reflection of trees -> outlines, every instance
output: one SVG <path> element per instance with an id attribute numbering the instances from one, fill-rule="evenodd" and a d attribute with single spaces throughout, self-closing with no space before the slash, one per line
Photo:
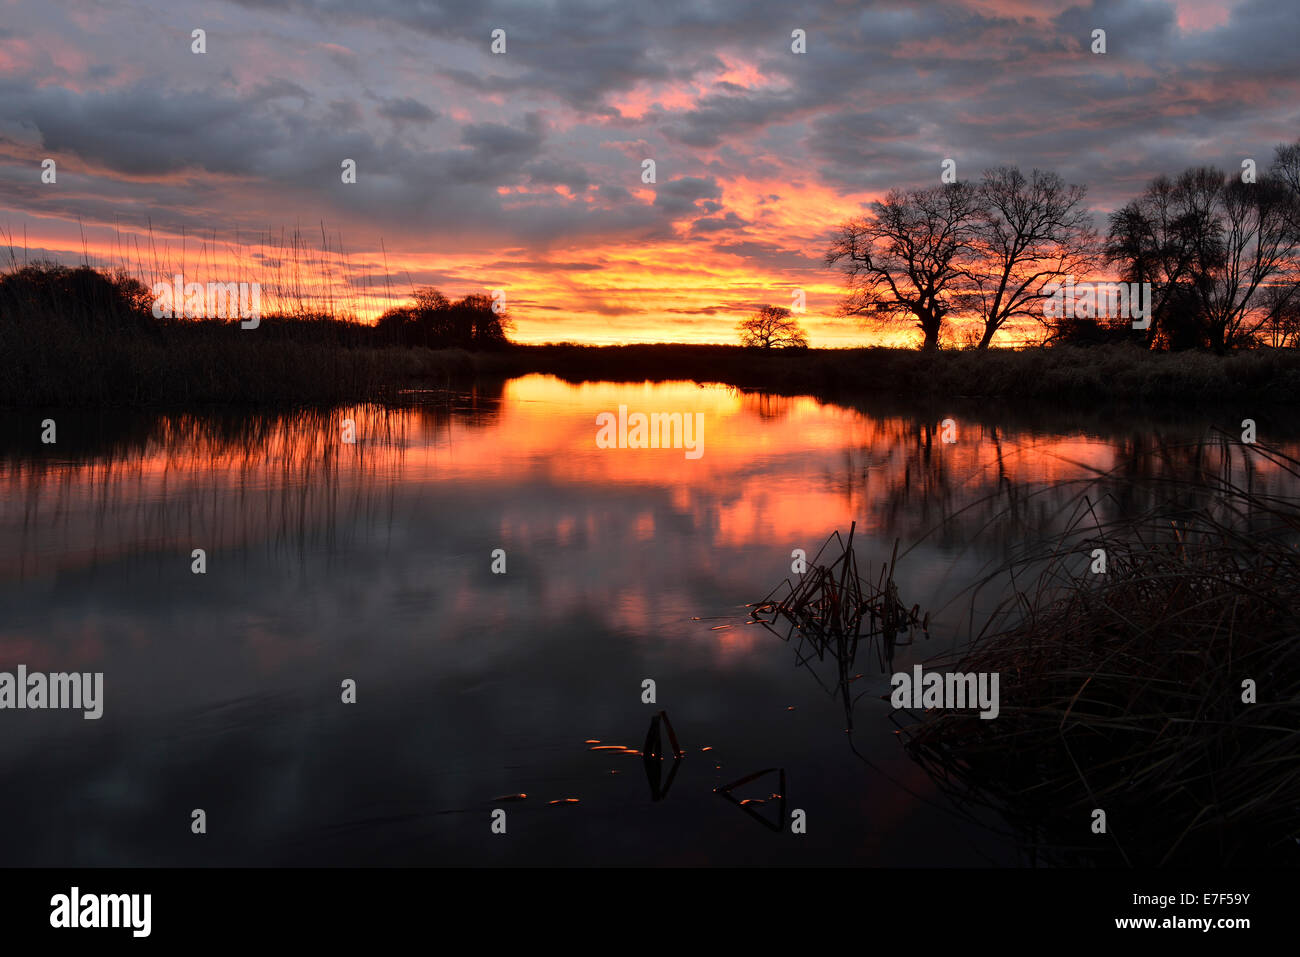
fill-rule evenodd
<path id="1" fill-rule="evenodd" d="M 441 392 L 422 395 L 417 403 L 409 407 L 421 422 L 428 424 L 440 434 L 445 434 L 453 419 L 470 428 L 483 428 L 495 424 L 499 417 L 507 379 L 488 379 L 454 392 Z"/>
<path id="2" fill-rule="evenodd" d="M 1248 489 L 1272 494 L 1293 492 L 1291 475 L 1280 470 L 1263 471 L 1235 439 L 1196 425 L 1129 419 L 1105 432 L 1091 422 L 1072 432 L 1042 433 L 954 412 L 958 431 L 956 444 L 943 445 L 941 420 L 950 414 L 941 410 L 900 414 L 891 409 L 884 415 L 872 414 L 861 421 L 854 445 L 844 447 L 839 470 L 825 479 L 881 536 L 913 543 L 925 537 L 944 547 L 961 547 L 974 541 L 1006 547 L 1024 540 L 1027 535 L 1060 533 L 1085 492 L 1100 520 L 1116 519 L 1161 508 L 1174 520 L 1211 504 L 1213 483 L 1200 480 L 1232 473 L 1234 480 Z M 1060 439 L 1079 439 L 1108 450 L 1107 460 L 1094 464 L 1072 460 L 1069 447 L 1053 448 Z M 1281 448 L 1293 455 L 1300 446 L 1293 442 Z"/>
<path id="3" fill-rule="evenodd" d="M 745 392 L 740 395 L 742 411 L 755 415 L 764 420 L 778 420 L 787 416 L 791 410 L 796 400 L 788 396 L 758 392 Z"/>
<path id="4" fill-rule="evenodd" d="M 896 419 L 900 457 L 880 498 L 973 502 L 953 513 L 936 533 L 967 543 L 993 529 L 1007 553 L 966 579 L 971 617 L 955 631 L 973 640 L 925 663 L 928 670 L 1004 674 L 1001 721 L 985 723 L 969 714 L 892 712 L 891 720 L 914 733 L 909 750 L 932 776 L 951 813 L 977 822 L 990 808 L 1006 818 L 1001 829 L 1026 852 L 1057 864 L 1109 861 L 1110 844 L 1076 842 L 1080 808 L 1093 809 L 1101 792 L 1133 822 L 1119 847 L 1125 863 L 1212 859 L 1274 862 L 1293 858 L 1294 844 L 1277 822 L 1294 824 L 1296 806 L 1283 756 L 1294 753 L 1293 715 L 1282 715 L 1295 696 L 1288 688 L 1287 649 L 1294 647 L 1295 617 L 1289 590 L 1295 580 L 1300 466 L 1294 446 L 1247 445 L 1218 431 L 1136 429 L 1112 440 L 1113 468 L 1086 469 L 1057 482 L 1016 481 L 999 463 L 997 429 L 985 431 L 991 465 L 969 489 L 951 479 L 931 457 L 924 425 Z M 828 694 L 839 693 L 847 729 L 854 728 L 853 647 L 817 645 L 817 658 L 800 650 L 795 663 L 809 670 Z M 1279 693 L 1269 699 L 1276 712 L 1250 719 L 1234 706 L 1241 676 L 1266 671 Z M 815 670 L 825 659 L 837 670 L 825 681 Z M 1102 546 L 1109 570 L 1088 567 Z M 1168 785 L 1159 802 L 1148 801 L 1152 788 Z M 867 755 L 853 748 L 860 760 L 879 771 Z M 916 481 L 917 470 L 934 482 Z"/>

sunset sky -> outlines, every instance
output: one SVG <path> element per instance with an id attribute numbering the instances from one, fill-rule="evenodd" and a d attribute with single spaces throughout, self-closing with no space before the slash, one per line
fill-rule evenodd
<path id="1" fill-rule="evenodd" d="M 322 229 L 332 253 L 319 280 L 366 317 L 417 285 L 434 284 L 452 296 L 503 288 L 521 341 L 734 341 L 736 321 L 762 303 L 789 305 L 794 288 L 807 291 L 806 323 L 813 345 L 858 345 L 880 340 L 851 320 L 833 317 L 841 280 L 821 262 L 834 226 L 892 187 L 937 185 L 942 159 L 952 157 L 963 180 L 994 164 L 1047 168 L 1085 185 L 1098 221 L 1157 175 L 1200 162 L 1235 171 L 1247 156 L 1266 167 L 1276 145 L 1300 137 L 1295 7 L 1287 2 L 968 0 L 962 3 L 619 2 L 615 3 L 340 0 L 85 2 L 0 0 L 0 230 L 26 257 L 129 264 L 145 273 L 183 261 L 187 279 L 267 278 L 282 254 L 264 241 L 300 229 L 313 259 L 321 259 Z M 1108 53 L 1090 53 L 1091 31 L 1106 29 Z M 57 184 L 41 183 L 41 161 L 57 162 Z M 340 163 L 356 160 L 357 183 L 341 183 Z M 794 29 L 806 30 L 807 53 L 790 52 Z M 506 32 L 506 53 L 490 53 L 492 30 Z M 655 160 L 657 183 L 642 184 L 642 160 Z M 206 54 L 190 52 L 195 28 L 206 30 Z"/>

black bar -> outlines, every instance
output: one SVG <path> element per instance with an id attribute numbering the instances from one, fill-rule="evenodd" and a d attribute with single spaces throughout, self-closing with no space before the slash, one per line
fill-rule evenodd
<path id="1" fill-rule="evenodd" d="M 1228 946 L 1294 932 L 1298 881 L 1296 871 L 872 870 L 855 869 L 783 871 L 766 870 L 588 870 L 284 869 L 149 869 L 11 870 L 3 872 L 0 916 L 7 943 L 38 938 L 67 945 L 152 941 L 169 944 L 290 941 L 335 946 L 344 940 L 443 940 L 456 928 L 496 950 L 504 935 L 606 941 L 614 947 L 629 934 L 681 932 L 698 923 L 706 938 L 735 942 L 783 926 L 800 937 L 852 934 L 866 946 L 896 934 L 920 947 L 939 945 L 1073 944 L 1086 940 L 1181 946 L 1194 937 Z M 150 894 L 149 935 L 136 939 L 131 928 L 52 928 L 52 898 L 75 887 L 81 895 Z M 1249 927 L 1186 927 L 1177 921 L 1247 919 Z M 1117 927 L 1118 920 L 1154 918 L 1155 927 Z M 1164 903 L 1135 903 L 1135 896 L 1173 899 Z M 1210 900 L 1212 894 L 1249 895 L 1249 899 Z"/>

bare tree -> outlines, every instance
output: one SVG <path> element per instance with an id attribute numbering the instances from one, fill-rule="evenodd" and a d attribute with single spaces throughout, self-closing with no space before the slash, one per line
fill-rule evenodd
<path id="1" fill-rule="evenodd" d="M 1300 139 L 1296 143 L 1279 145 L 1275 151 L 1275 156 L 1270 172 L 1284 182 L 1293 194 L 1300 196 Z"/>
<path id="2" fill-rule="evenodd" d="M 1267 323 L 1272 326 L 1280 326 L 1290 330 L 1289 344 L 1295 347 L 1300 329 L 1300 253 L 1292 256 L 1281 276 L 1275 280 L 1265 298 L 1268 311 Z M 1300 248 L 1300 139 L 1294 143 L 1278 145 L 1269 173 L 1280 184 L 1287 195 L 1284 205 L 1292 220 L 1290 226 L 1298 248 Z"/>
<path id="3" fill-rule="evenodd" d="M 1027 179 L 1015 166 L 987 170 L 978 189 L 974 236 L 968 264 L 962 270 L 965 280 L 961 303 L 979 314 L 984 328 L 977 347 L 987 349 L 995 333 L 1011 318 L 1021 316 L 1043 320 L 1044 285 L 1071 275 L 1083 275 L 1091 266 L 1096 237 L 1084 200 L 1086 187 L 1066 184 L 1057 173 L 1033 170 Z"/>
<path id="4" fill-rule="evenodd" d="M 853 315 L 886 320 L 913 320 L 923 333 L 923 350 L 938 350 L 941 325 L 953 306 L 954 287 L 961 276 L 962 256 L 969 251 L 977 206 L 975 192 L 968 184 L 957 183 L 936 187 L 906 191 L 892 190 L 883 202 L 872 203 L 870 216 L 842 223 L 825 258 L 827 266 L 838 266 L 847 277 L 848 293 L 838 310 L 840 315 Z"/>
<path id="5" fill-rule="evenodd" d="M 764 305 L 757 314 L 741 321 L 738 326 L 743 346 L 770 349 L 774 347 L 807 347 L 808 341 L 806 335 L 788 308 Z"/>
<path id="6" fill-rule="evenodd" d="M 1109 259 L 1122 265 L 1123 279 L 1152 282 L 1154 298 L 1151 344 L 1172 342 L 1183 326 L 1195 326 L 1200 342 L 1219 352 L 1252 339 L 1295 295 L 1300 247 L 1300 196 L 1290 183 L 1300 159 L 1283 146 L 1273 167 L 1256 182 L 1247 183 L 1211 167 L 1189 168 L 1175 180 L 1159 176 L 1140 198 L 1112 215 L 1106 250 Z"/>
<path id="7" fill-rule="evenodd" d="M 1205 249 L 1195 238 L 1208 229 L 1207 213 L 1187 203 L 1187 186 L 1162 175 L 1152 181 L 1143 195 L 1110 215 L 1108 236 L 1104 248 L 1107 262 L 1120 266 L 1120 278 L 1127 282 L 1150 283 L 1153 299 L 1151 306 L 1152 321 L 1147 331 L 1147 342 L 1150 347 L 1168 346 L 1188 328 L 1197 324 L 1197 317 L 1185 315 L 1190 301 L 1189 289 L 1196 270 L 1198 248 Z"/>
<path id="8" fill-rule="evenodd" d="M 1294 225 L 1300 220 L 1295 209 L 1296 200 L 1281 179 L 1270 174 L 1259 178 L 1257 183 L 1244 183 L 1234 177 L 1214 191 L 1213 199 L 1219 234 L 1217 267 L 1205 281 L 1196 284 L 1207 322 L 1211 348 L 1218 352 L 1247 339 L 1269 321 L 1271 311 L 1285 307 L 1294 293 L 1297 254 L 1300 244 Z M 1289 278 L 1291 295 L 1270 296 L 1270 280 Z"/>
<path id="9" fill-rule="evenodd" d="M 1264 304 L 1267 311 L 1267 317 L 1261 330 L 1263 341 L 1274 348 L 1295 348 L 1300 345 L 1300 295 L 1296 295 L 1296 286 L 1293 282 L 1284 284 L 1279 283 L 1271 286 L 1264 296 Z"/>

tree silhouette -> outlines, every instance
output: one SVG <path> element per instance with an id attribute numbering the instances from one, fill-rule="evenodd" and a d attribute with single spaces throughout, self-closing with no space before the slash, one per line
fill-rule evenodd
<path id="1" fill-rule="evenodd" d="M 770 349 L 774 347 L 796 347 L 805 348 L 809 345 L 806 335 L 788 308 L 766 305 L 761 307 L 758 313 L 741 321 L 738 326 L 743 346 Z"/>
<path id="2" fill-rule="evenodd" d="M 1162 176 L 1152 181 L 1143 195 L 1111 216 L 1106 253 L 1127 281 L 1151 281 L 1155 302 L 1151 345 L 1171 346 L 1192 327 L 1197 343 L 1221 353 L 1236 346 L 1247 344 L 1285 312 L 1297 295 L 1300 270 L 1300 198 L 1294 184 L 1300 177 L 1297 162 L 1300 155 L 1289 147 L 1280 147 L 1273 168 L 1256 182 L 1246 182 L 1212 167 L 1191 168 L 1174 179 Z"/>
<path id="3" fill-rule="evenodd" d="M 492 298 L 483 294 L 471 294 L 454 303 L 434 287 L 420 287 L 413 292 L 411 305 L 388 309 L 375 323 L 384 338 L 404 345 L 437 348 L 455 347 L 484 349 L 507 345 L 511 321 L 507 313 L 494 311 Z"/>
<path id="4" fill-rule="evenodd" d="M 981 317 L 984 327 L 978 348 L 987 349 L 995 333 L 1013 316 L 1043 320 L 1044 286 L 1072 275 L 1084 275 L 1091 266 L 1092 252 L 1096 239 L 1088 210 L 1084 204 L 1085 187 L 1066 184 L 1058 174 L 1034 169 L 1028 178 L 1015 166 L 986 170 L 978 191 L 971 262 L 964 272 L 963 302 Z"/>
<path id="5" fill-rule="evenodd" d="M 840 314 L 900 320 L 914 319 L 922 333 L 924 350 L 938 350 L 941 324 L 954 305 L 954 297 L 975 238 L 976 191 L 962 182 L 936 187 L 904 191 L 892 190 L 883 202 L 872 203 L 870 216 L 842 224 L 825 258 L 826 265 L 840 267 L 848 280 L 849 293 L 839 309 Z"/>

